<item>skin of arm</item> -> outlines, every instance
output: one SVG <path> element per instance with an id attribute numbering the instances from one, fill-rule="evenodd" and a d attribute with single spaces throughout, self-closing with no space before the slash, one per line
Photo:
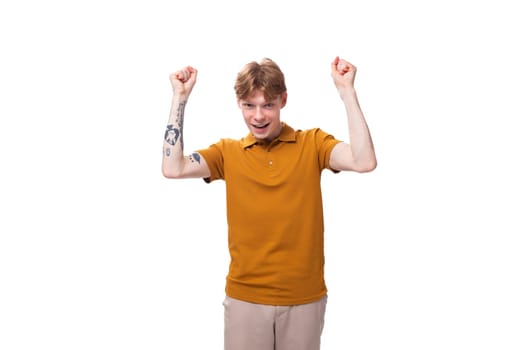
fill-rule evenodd
<path id="1" fill-rule="evenodd" d="M 335 85 L 344 104 L 347 116 L 350 141 L 349 143 L 342 142 L 336 145 L 332 151 L 330 159 L 330 166 L 334 169 L 344 171 L 353 171 L 362 173 L 374 170 L 377 166 L 377 162 L 374 147 L 367 123 L 361 110 L 354 85 L 356 71 L 356 67 L 347 61 L 336 57 L 331 65 L 331 74 Z"/>
<path id="2" fill-rule="evenodd" d="M 206 177 L 210 176 L 210 172 L 205 160 L 197 152 L 190 155 L 184 155 L 183 127 L 184 123 L 184 115 L 186 104 L 196 81 L 197 75 L 197 70 L 190 66 L 188 66 L 170 75 L 170 79 L 173 90 L 173 94 L 171 108 L 163 142 L 162 174 L 167 178 L 187 178 Z"/>

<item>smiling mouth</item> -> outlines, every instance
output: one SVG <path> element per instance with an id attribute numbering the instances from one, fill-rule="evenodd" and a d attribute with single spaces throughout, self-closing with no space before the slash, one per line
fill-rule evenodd
<path id="1" fill-rule="evenodd" d="M 266 123 L 268 124 L 260 125 L 254 125 L 252 124 L 253 127 L 257 129 L 263 129 L 267 127 L 267 125 L 268 127 L 270 123 Z"/>

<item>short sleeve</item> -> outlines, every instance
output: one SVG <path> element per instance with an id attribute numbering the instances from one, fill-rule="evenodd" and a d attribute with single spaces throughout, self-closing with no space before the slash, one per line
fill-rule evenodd
<path id="1" fill-rule="evenodd" d="M 204 179 L 205 182 L 209 183 L 215 180 L 224 179 L 224 167 L 223 144 L 223 139 L 205 149 L 201 149 L 197 151 L 206 161 L 207 164 L 210 171 L 210 176 Z"/>
<path id="2" fill-rule="evenodd" d="M 314 129 L 316 143 L 318 151 L 319 158 L 319 162 L 321 169 L 329 169 L 335 173 L 337 173 L 340 171 L 330 168 L 330 159 L 331 153 L 333 149 L 338 143 L 342 142 L 334 137 L 333 135 L 329 134 L 324 131 L 320 129 Z"/>

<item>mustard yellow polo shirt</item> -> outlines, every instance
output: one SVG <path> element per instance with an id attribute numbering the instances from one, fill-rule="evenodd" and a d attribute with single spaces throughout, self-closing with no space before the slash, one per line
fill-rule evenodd
<path id="1" fill-rule="evenodd" d="M 323 169 L 329 168 L 330 152 L 339 141 L 319 128 L 302 131 L 293 129 L 284 123 L 280 136 L 268 145 L 258 143 L 251 134 L 239 140 L 223 139 L 207 148 L 198 151 L 208 164 L 211 174 L 205 181 L 224 180 L 226 185 L 226 194 L 229 250 L 231 258 L 226 284 L 226 296 L 254 303 L 276 305 L 292 305 L 313 302 L 324 296 L 327 291 L 324 279 L 324 234 L 323 211 L 320 179 Z"/>

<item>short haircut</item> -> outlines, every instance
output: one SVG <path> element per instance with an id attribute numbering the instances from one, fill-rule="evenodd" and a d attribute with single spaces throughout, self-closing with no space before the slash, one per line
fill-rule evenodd
<path id="1" fill-rule="evenodd" d="M 272 60 L 268 58 L 263 58 L 260 63 L 253 61 L 245 65 L 243 69 L 238 73 L 234 88 L 237 99 L 245 99 L 252 95 L 257 89 L 263 92 L 266 101 L 272 101 L 273 100 L 287 91 L 285 81 L 284 75 L 279 66 Z"/>

